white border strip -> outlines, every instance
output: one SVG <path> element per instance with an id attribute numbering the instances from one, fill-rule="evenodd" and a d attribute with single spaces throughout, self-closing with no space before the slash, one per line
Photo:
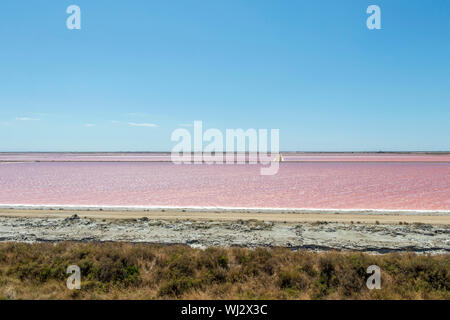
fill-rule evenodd
<path id="1" fill-rule="evenodd" d="M 225 207 L 203 206 L 125 206 L 103 205 L 63 205 L 53 204 L 41 205 L 19 204 L 0 204 L 0 209 L 19 210 L 49 210 L 72 211 L 137 211 L 159 211 L 166 210 L 174 212 L 200 212 L 223 213 L 231 212 L 252 213 L 301 213 L 332 214 L 351 214 L 374 215 L 433 215 L 450 216 L 450 210 L 410 210 L 388 209 L 369 209 L 365 208 L 345 209 L 323 208 L 278 208 L 256 207 Z"/>

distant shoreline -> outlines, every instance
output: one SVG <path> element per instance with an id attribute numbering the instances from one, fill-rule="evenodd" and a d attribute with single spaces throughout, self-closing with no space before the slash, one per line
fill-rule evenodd
<path id="1" fill-rule="evenodd" d="M 269 214 L 342 214 L 375 215 L 400 215 L 404 216 L 425 215 L 435 215 L 450 216 L 450 210 L 428 210 L 398 209 L 382 209 L 360 208 L 343 209 L 335 208 L 281 208 L 259 207 L 236 207 L 214 206 L 142 206 L 138 205 L 134 206 L 118 205 L 77 205 L 55 204 L 0 204 L 0 212 L 6 210 L 10 210 L 59 211 L 90 211 L 101 212 L 105 211 L 110 212 L 159 212 L 190 213 L 194 212 L 207 213 L 246 213 Z"/>

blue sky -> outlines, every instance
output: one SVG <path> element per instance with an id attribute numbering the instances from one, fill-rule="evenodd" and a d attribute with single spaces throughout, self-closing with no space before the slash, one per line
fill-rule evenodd
<path id="1" fill-rule="evenodd" d="M 151 151 L 170 150 L 176 143 L 169 140 L 172 130 L 201 119 L 205 128 L 280 128 L 280 149 L 285 150 L 318 151 L 412 150 L 450 150 L 450 0 L 345 1 L 247 0 L 102 1 L 98 0 L 44 1 L 2 0 L 0 7 L 0 151 Z M 371 3 L 381 7 L 381 30 L 368 30 L 366 9 Z M 81 9 L 81 30 L 68 30 L 66 7 L 76 3 Z"/>

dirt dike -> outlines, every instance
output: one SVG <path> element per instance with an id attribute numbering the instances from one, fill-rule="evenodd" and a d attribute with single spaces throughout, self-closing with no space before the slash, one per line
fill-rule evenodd
<path id="1" fill-rule="evenodd" d="M 407 251 L 433 254 L 450 252 L 450 226 L 441 224 L 407 223 L 396 224 L 370 223 L 359 222 L 355 223 L 329 222 L 324 221 L 314 222 L 281 222 L 254 220 L 216 221 L 179 219 L 175 220 L 151 219 L 147 217 L 128 219 L 100 219 L 80 217 L 77 213 L 66 217 L 29 217 L 7 216 L 0 217 L 0 242 L 25 242 L 94 241 L 98 242 L 115 241 L 139 243 L 184 244 L 194 247 L 205 248 L 213 246 L 227 247 L 232 246 L 253 247 L 286 247 L 294 249 L 323 250 L 347 250 L 376 253 L 384 253 L 398 251 Z"/>

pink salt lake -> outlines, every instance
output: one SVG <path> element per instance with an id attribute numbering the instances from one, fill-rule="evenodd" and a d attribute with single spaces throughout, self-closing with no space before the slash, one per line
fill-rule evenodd
<path id="1" fill-rule="evenodd" d="M 209 206 L 232 207 L 297 208 L 374 209 L 450 210 L 450 155 L 334 154 L 286 154 L 277 174 L 273 176 L 260 176 L 260 165 L 175 165 L 170 162 L 170 154 L 73 154 L 44 154 L 12 153 L 0 155 L 0 204 L 114 205 L 133 206 Z"/>

